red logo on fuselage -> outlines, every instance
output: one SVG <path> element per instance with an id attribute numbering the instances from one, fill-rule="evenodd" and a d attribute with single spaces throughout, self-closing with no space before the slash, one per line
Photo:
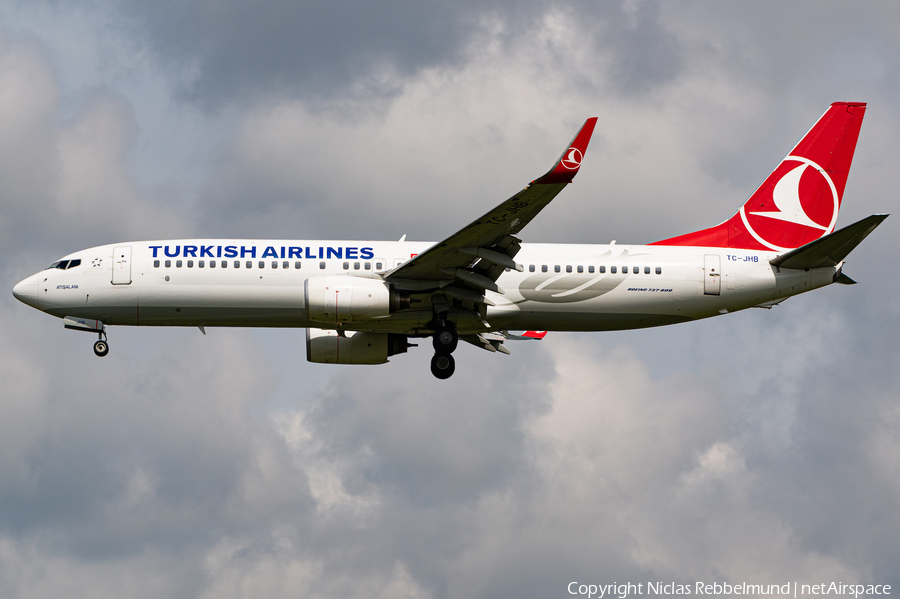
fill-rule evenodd
<path id="1" fill-rule="evenodd" d="M 834 183 L 825 171 L 808 159 L 795 156 L 788 156 L 741 209 L 741 217 L 747 229 L 756 240 L 773 250 L 780 251 L 801 246 L 832 231 L 836 222 L 839 206 L 839 199 Z"/>

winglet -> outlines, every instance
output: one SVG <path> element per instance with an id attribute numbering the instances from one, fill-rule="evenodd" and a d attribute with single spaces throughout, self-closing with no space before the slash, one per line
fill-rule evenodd
<path id="1" fill-rule="evenodd" d="M 522 336 L 530 338 L 539 339 L 537 340 L 543 339 L 546 335 L 548 331 L 525 331 Z"/>
<path id="2" fill-rule="evenodd" d="M 504 331 L 504 334 L 507 339 L 514 340 L 542 340 L 546 335 L 548 331 L 532 331 L 516 332 Z"/>
<path id="3" fill-rule="evenodd" d="M 589 143 L 597 121 L 597 117 L 589 117 L 578 133 L 549 172 L 533 182 L 539 184 L 570 183 L 578 171 Z"/>

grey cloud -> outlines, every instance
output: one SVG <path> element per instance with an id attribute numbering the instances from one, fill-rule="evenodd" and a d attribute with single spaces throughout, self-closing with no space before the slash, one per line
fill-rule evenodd
<path id="1" fill-rule="evenodd" d="M 138 128 L 130 104 L 120 96 L 99 90 L 87 96 L 82 108 L 69 120 L 62 119 L 59 107 L 59 88 L 46 55 L 47 49 L 35 42 L 7 42 L 0 36 L 0 84 L 4 97 L 0 110 L 0 187 L 0 245 L 5 251 L 42 249 L 53 252 L 31 267 L 35 269 L 59 254 L 71 252 L 73 248 L 100 244 L 93 241 L 111 231 L 129 238 L 149 237 L 153 234 L 185 232 L 188 228 L 182 217 L 163 206 L 153 205 L 137 186 L 128 164 L 128 155 L 136 143 Z"/>
<path id="2" fill-rule="evenodd" d="M 526 232 L 526 241 L 642 241 L 674 234 L 728 216 L 829 101 L 851 97 L 871 101 L 840 222 L 890 208 L 896 150 L 891 57 L 896 43 L 884 4 L 848 10 L 832 3 L 811 18 L 805 10 L 637 3 L 582 11 L 574 3 L 548 11 L 525 3 L 518 18 L 498 4 L 496 21 L 468 26 L 481 9 L 414 8 L 381 14 L 382 29 L 324 29 L 347 4 L 328 8 L 315 33 L 294 39 L 284 26 L 301 8 L 251 15 L 234 3 L 207 17 L 198 6 L 132 5 L 117 9 L 134 17 L 135 38 L 165 57 L 159 64 L 176 86 L 197 69 L 181 93 L 204 106 L 230 102 L 241 124 L 220 150 L 227 157 L 204 173 L 197 216 L 172 225 L 159 219 L 167 204 L 142 188 L 130 171 L 136 148 L 153 136 L 132 99 L 111 88 L 84 95 L 81 108 L 62 118 L 59 77 L 54 71 L 52 40 L 3 45 L 0 159 L 3 295 L 0 315 L 0 595 L 15 598 L 80 593 L 96 597 L 371 597 L 564 596 L 567 582 L 728 577 L 862 580 L 898 585 L 897 331 L 900 307 L 889 263 L 897 245 L 891 218 L 852 254 L 846 270 L 861 285 L 821 290 L 775 307 L 662 329 L 591 335 L 552 334 L 545 342 L 512 344 L 512 357 L 461 347 L 456 377 L 439 384 L 429 375 L 427 343 L 385 366 L 334 368 L 304 362 L 301 333 L 267 337 L 240 331 L 113 329 L 111 356 L 100 361 L 90 354 L 91 339 L 15 302 L 7 291 L 18 279 L 57 254 L 108 239 L 196 230 L 243 236 L 441 236 L 472 219 L 546 168 L 585 115 L 600 113 L 601 124 L 579 179 Z M 845 70 L 825 68 L 861 37 L 868 21 L 872 38 Z M 410 19 L 435 20 L 443 13 L 448 23 L 403 35 Z M 373 95 L 366 78 L 387 82 L 376 110 L 363 110 Z M 370 70 L 377 60 L 398 69 L 381 80 Z M 66 208 L 87 218 L 68 222 L 49 216 Z M 833 39 L 832 17 L 846 28 Z M 320 99 L 344 101 L 331 111 Z"/>
<path id="3" fill-rule="evenodd" d="M 130 17 L 136 34 L 169 63 L 196 73 L 196 77 L 181 91 L 185 97 L 208 107 L 217 107 L 234 100 L 259 99 L 271 94 L 291 94 L 327 104 L 352 94 L 357 80 L 369 81 L 368 93 L 378 95 L 399 91 L 392 84 L 382 87 L 370 75 L 385 70 L 412 77 L 424 69 L 460 63 L 471 37 L 486 19 L 500 19 L 506 26 L 495 33 L 500 41 L 540 19 L 548 9 L 546 3 L 523 0 L 512 2 L 419 3 L 402 0 L 376 4 L 347 0 L 325 3 L 276 2 L 261 10 L 256 4 L 235 0 L 213 4 L 124 2 L 119 11 Z M 557 5 L 596 25 L 597 36 L 584 42 L 619 49 L 613 56 L 624 89 L 644 90 L 658 81 L 671 80 L 678 68 L 678 47 L 659 22 L 657 3 L 639 2 L 633 11 L 616 4 L 574 1 Z"/>

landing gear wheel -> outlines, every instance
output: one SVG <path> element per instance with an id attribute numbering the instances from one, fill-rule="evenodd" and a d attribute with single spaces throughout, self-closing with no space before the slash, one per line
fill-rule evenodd
<path id="1" fill-rule="evenodd" d="M 108 343 L 104 340 L 97 340 L 94 345 L 94 352 L 98 357 L 102 357 L 106 356 L 109 352 L 109 348 Z"/>
<path id="2" fill-rule="evenodd" d="M 451 354 L 446 354 L 438 353 L 433 356 L 431 363 L 431 371 L 434 376 L 439 379 L 447 379 L 455 372 L 455 361 Z"/>
<path id="3" fill-rule="evenodd" d="M 458 335 L 455 329 L 444 324 L 437 329 L 433 336 L 433 344 L 435 352 L 449 355 L 457 348 L 458 342 Z"/>

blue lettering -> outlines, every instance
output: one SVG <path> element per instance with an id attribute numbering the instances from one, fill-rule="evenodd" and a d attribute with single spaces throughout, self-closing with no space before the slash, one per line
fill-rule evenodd
<path id="1" fill-rule="evenodd" d="M 187 245 L 185 246 L 184 247 L 184 257 L 196 257 L 197 247 L 198 246 Z"/>
<path id="2" fill-rule="evenodd" d="M 360 258 L 368 260 L 374 258 L 374 253 L 372 247 L 365 247 L 361 249 Z"/>
<path id="3" fill-rule="evenodd" d="M 280 248 L 281 250 L 280 256 L 283 260 L 285 257 L 285 247 L 283 246 Z"/>
<path id="4" fill-rule="evenodd" d="M 314 259 L 317 257 L 316 256 L 312 254 L 309 247 L 305 247 L 305 257 L 308 259 Z"/>
<path id="5" fill-rule="evenodd" d="M 217 251 L 217 256 L 215 257 L 222 257 L 222 246 L 218 246 Z"/>
<path id="6" fill-rule="evenodd" d="M 255 258 L 256 256 L 256 247 L 254 246 L 252 247 L 248 250 L 245 246 L 241 246 L 241 256 L 242 258 L 246 257 L 246 254 L 249 253 L 251 258 Z"/>
<path id="7" fill-rule="evenodd" d="M 151 248 L 153 251 L 153 255 L 151 256 L 155 258 L 158 257 L 158 250 L 162 248 L 162 246 L 150 246 L 150 250 Z"/>
<path id="8" fill-rule="evenodd" d="M 175 246 L 175 248 L 174 253 L 170 253 L 169 248 L 169 246 L 165 246 L 164 252 L 167 257 L 176 257 L 179 255 L 180 251 L 180 246 Z"/>
<path id="9" fill-rule="evenodd" d="M 265 250 L 261 257 L 265 258 L 269 257 L 278 258 L 278 256 L 274 247 L 270 246 L 268 246 Z"/>
<path id="10" fill-rule="evenodd" d="M 299 259 L 303 257 L 302 252 L 303 248 L 299 247 L 289 247 L 288 250 L 288 259 L 292 259 L 296 258 Z"/>
<path id="11" fill-rule="evenodd" d="M 343 248 L 337 248 L 337 249 L 328 246 L 327 251 L 327 258 L 331 258 L 334 257 L 340 259 L 342 258 Z"/>
<path id="12" fill-rule="evenodd" d="M 323 258 L 323 247 L 320 246 L 318 249 L 318 258 L 321 259 Z"/>
<path id="13" fill-rule="evenodd" d="M 227 246 L 223 249 L 225 250 L 224 255 L 229 258 L 237 257 L 238 253 L 237 248 L 237 246 Z"/>
<path id="14" fill-rule="evenodd" d="M 346 259 L 357 259 L 358 257 L 358 249 L 354 247 L 349 247 L 347 248 L 346 249 Z"/>
<path id="15" fill-rule="evenodd" d="M 200 257 L 210 257 L 210 258 L 214 257 L 212 251 L 213 246 L 205 246 L 201 245 L 200 248 Z"/>

